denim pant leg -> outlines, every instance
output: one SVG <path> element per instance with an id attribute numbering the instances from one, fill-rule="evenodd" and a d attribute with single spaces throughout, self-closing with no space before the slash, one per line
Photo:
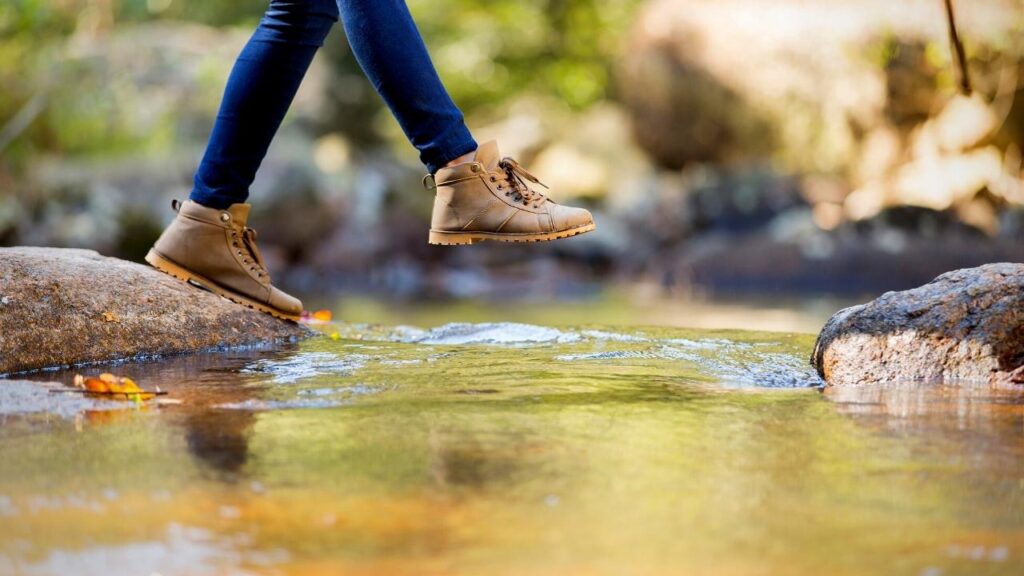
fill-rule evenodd
<path id="1" fill-rule="evenodd" d="M 437 74 L 426 47 L 404 0 L 338 0 L 343 24 L 354 55 L 364 72 L 399 123 L 410 142 L 420 153 L 420 158 L 431 174 L 450 161 L 476 149 L 477 145 L 465 124 L 463 115 L 452 100 Z"/>
<path id="2" fill-rule="evenodd" d="M 191 200 L 219 209 L 247 200 L 249 188 L 273 138 L 315 54 L 337 19 L 339 6 L 344 12 L 345 26 L 356 57 L 374 87 L 379 91 L 431 173 L 455 158 L 477 148 L 459 111 L 440 82 L 425 46 L 403 0 L 337 0 L 288 0 L 273 0 L 256 31 L 243 50 L 229 78 L 225 93 L 204 157 L 196 173 Z"/>
<path id="3" fill-rule="evenodd" d="M 201 204 L 220 209 L 246 200 L 249 188 L 315 54 L 339 16 L 334 0 L 272 0 L 257 29 L 239 56 L 231 73 L 206 151 L 194 178 L 194 187 L 189 198 Z"/>

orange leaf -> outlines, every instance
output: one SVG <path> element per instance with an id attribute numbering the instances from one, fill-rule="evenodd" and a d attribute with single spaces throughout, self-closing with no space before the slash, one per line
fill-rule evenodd
<path id="1" fill-rule="evenodd" d="M 108 383 L 100 379 L 94 378 L 86 378 L 84 381 L 84 389 L 90 392 L 99 393 L 107 393 L 111 391 Z"/>
<path id="2" fill-rule="evenodd" d="M 113 376 L 115 375 L 109 373 L 103 373 L 98 378 L 84 377 L 77 374 L 74 379 L 74 385 L 85 390 L 90 393 L 99 394 L 113 394 L 117 398 L 133 400 L 148 400 L 155 397 L 155 393 L 143 391 L 131 378 Z"/>

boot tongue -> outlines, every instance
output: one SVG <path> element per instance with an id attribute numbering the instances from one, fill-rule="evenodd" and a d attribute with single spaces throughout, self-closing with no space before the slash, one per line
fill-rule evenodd
<path id="1" fill-rule="evenodd" d="M 251 205 L 246 203 L 238 203 L 230 206 L 227 210 L 232 216 L 232 221 L 244 227 L 247 223 L 247 220 L 251 209 Z"/>
<path id="2" fill-rule="evenodd" d="M 491 171 L 496 168 L 501 158 L 496 141 L 492 140 L 482 144 L 478 148 L 474 157 L 474 161 L 482 164 L 487 171 Z"/>

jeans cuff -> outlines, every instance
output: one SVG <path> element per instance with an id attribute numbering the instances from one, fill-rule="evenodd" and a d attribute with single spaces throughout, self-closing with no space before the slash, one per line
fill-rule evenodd
<path id="1" fill-rule="evenodd" d="M 189 199 L 203 206 L 219 210 L 224 210 L 236 203 L 245 203 L 245 198 L 230 197 L 218 194 L 214 192 L 204 191 L 195 187 L 190 194 Z"/>
<path id="2" fill-rule="evenodd" d="M 464 124 L 434 143 L 429 150 L 421 155 L 421 160 L 427 167 L 430 174 L 435 173 L 449 162 L 477 149 L 478 145 Z"/>

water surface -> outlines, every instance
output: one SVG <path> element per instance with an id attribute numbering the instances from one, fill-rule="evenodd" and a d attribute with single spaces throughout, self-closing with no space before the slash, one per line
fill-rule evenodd
<path id="1" fill-rule="evenodd" d="M 352 325 L 324 326 L 326 336 L 284 349 L 265 349 L 90 368 L 89 373 L 112 370 L 166 390 L 182 404 L 107 410 L 109 403 L 84 404 L 68 412 L 10 413 L 0 417 L 0 574 L 745 574 L 902 574 L 928 576 L 1024 573 L 1024 407 L 1021 394 L 980 388 L 912 386 L 822 392 L 807 362 L 813 337 L 781 333 L 498 323 L 449 325 L 430 329 Z M 71 373 L 49 373 L 36 378 L 69 382 Z"/>

